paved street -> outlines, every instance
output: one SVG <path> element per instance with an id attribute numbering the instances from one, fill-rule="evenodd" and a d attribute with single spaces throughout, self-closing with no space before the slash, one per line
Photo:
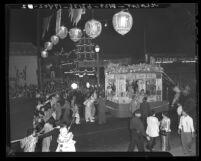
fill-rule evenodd
<path id="1" fill-rule="evenodd" d="M 73 124 L 71 129 L 74 135 L 74 139 L 76 140 L 76 148 L 78 152 L 127 152 L 130 137 L 129 136 L 129 129 L 128 131 L 129 119 L 127 118 L 112 118 L 108 112 L 107 117 L 107 123 L 103 125 L 98 125 L 97 121 L 93 123 L 85 123 L 83 119 L 81 121 L 83 122 L 79 125 Z M 13 135 L 13 138 L 17 138 L 17 136 L 22 136 L 23 133 L 26 133 L 27 128 L 31 125 L 31 119 L 26 117 L 31 117 L 33 107 L 27 106 L 21 106 L 17 112 L 15 112 L 15 116 L 12 114 L 12 126 L 17 126 L 13 129 L 16 130 Z M 170 153 L 175 156 L 183 156 L 179 135 L 177 134 L 176 123 L 172 122 L 171 144 L 171 148 Z M 160 138 L 158 138 L 157 143 L 155 147 L 155 151 L 161 151 L 160 142 Z M 18 143 L 12 145 L 19 150 L 19 146 L 18 142 Z M 194 144 L 194 154 L 195 152 L 195 142 Z M 21 121 L 27 123 L 22 124 Z M 25 127 L 21 126 L 25 124 Z M 15 107 L 15 111 L 16 109 L 18 107 Z M 18 129 L 21 128 L 21 130 Z"/>

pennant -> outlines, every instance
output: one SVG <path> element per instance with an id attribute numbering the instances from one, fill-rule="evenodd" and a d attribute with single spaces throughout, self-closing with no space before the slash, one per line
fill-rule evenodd
<path id="1" fill-rule="evenodd" d="M 44 38 L 46 33 L 47 31 L 48 33 L 49 27 L 49 26 L 51 19 L 53 15 L 53 14 L 49 16 L 44 18 L 43 20 L 43 24 L 42 28 L 43 28 L 42 38 Z"/>
<path id="2" fill-rule="evenodd" d="M 60 9 L 57 11 L 56 20 L 56 29 L 55 33 L 57 34 L 60 27 L 61 21 L 61 15 L 62 9 Z"/>
<path id="3" fill-rule="evenodd" d="M 69 11 L 69 16 L 71 19 L 71 23 L 72 21 L 74 26 L 74 23 L 77 27 L 77 24 L 81 19 L 82 14 L 85 14 L 85 9 L 72 9 L 72 7 Z"/>

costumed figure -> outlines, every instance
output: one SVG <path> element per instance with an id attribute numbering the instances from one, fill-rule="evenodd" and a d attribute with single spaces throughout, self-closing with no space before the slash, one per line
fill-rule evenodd
<path id="1" fill-rule="evenodd" d="M 57 140 L 58 144 L 56 151 L 57 152 L 76 152 L 75 145 L 76 141 L 73 140 L 73 136 L 72 132 L 69 132 L 67 128 L 67 127 L 64 126 L 63 128 L 60 128 L 60 133 Z"/>

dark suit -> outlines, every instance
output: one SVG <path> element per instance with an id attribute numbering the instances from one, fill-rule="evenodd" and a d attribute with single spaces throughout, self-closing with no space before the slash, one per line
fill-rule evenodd
<path id="1" fill-rule="evenodd" d="M 147 127 L 147 117 L 150 115 L 151 111 L 149 103 L 146 101 L 142 101 L 144 102 L 140 104 L 140 110 L 142 115 L 142 119 L 144 126 L 145 130 Z"/>

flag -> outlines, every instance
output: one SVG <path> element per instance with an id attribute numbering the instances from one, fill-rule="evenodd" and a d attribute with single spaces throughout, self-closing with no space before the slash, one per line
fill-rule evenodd
<path id="1" fill-rule="evenodd" d="M 43 24 L 42 29 L 43 27 L 42 38 L 46 37 L 45 36 L 46 32 L 48 32 L 49 28 L 49 24 L 53 15 L 53 14 L 47 17 L 43 18 Z"/>

